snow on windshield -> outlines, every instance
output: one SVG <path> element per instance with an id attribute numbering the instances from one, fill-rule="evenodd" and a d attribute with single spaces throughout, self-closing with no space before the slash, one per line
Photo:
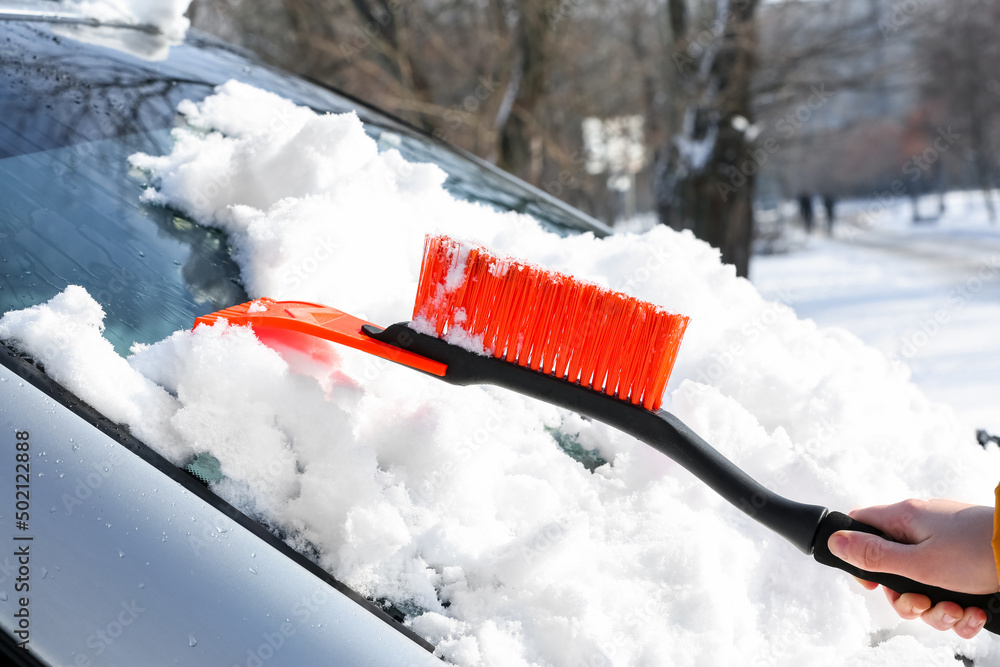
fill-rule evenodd
<path id="1" fill-rule="evenodd" d="M 340 579 L 369 597 L 392 602 L 445 659 L 460 665 L 846 665 L 955 664 L 955 653 L 987 661 L 1000 653 L 992 635 L 965 641 L 895 617 L 880 593 L 867 593 L 847 575 L 821 566 L 723 501 L 674 462 L 611 428 L 507 391 L 489 387 L 457 387 L 351 350 L 323 344 L 305 352 L 277 351 L 260 343 L 250 330 L 220 325 L 177 333 L 121 359 L 102 336 L 102 309 L 82 288 L 70 287 L 46 304 L 6 314 L 0 321 L 0 335 L 43 363 L 50 375 L 179 465 L 206 451 L 219 459 L 226 480 L 212 486 L 217 493 L 274 529 Z M 434 165 L 408 163 L 394 150 L 379 151 L 355 115 L 321 115 L 246 85 L 230 81 L 202 102 L 181 104 L 188 125 L 176 130 L 171 154 L 131 158 L 151 178 L 145 199 L 184 211 L 201 223 L 227 230 L 249 296 L 321 302 L 383 325 L 410 318 L 424 233 L 440 232 L 480 242 L 497 250 L 624 291 L 692 317 L 663 405 L 753 476 L 786 497 L 845 511 L 857 506 L 935 495 L 991 504 L 997 453 L 974 446 L 949 409 L 932 403 L 908 380 L 908 371 L 846 332 L 797 319 L 790 307 L 764 299 L 705 243 L 661 226 L 642 234 L 559 238 L 525 216 L 454 199 L 441 187 L 446 175 Z M 595 451 L 606 462 L 590 471 L 561 448 Z"/>

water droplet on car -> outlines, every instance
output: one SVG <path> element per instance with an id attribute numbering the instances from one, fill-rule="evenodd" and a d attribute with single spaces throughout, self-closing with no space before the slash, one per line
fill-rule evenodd
<path id="1" fill-rule="evenodd" d="M 193 634 L 189 634 L 189 645 L 190 647 L 194 647 L 197 645 L 197 641 Z"/>

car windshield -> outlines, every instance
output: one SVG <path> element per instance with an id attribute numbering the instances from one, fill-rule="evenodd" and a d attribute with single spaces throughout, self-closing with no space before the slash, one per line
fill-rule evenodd
<path id="1" fill-rule="evenodd" d="M 456 197 L 533 215 L 551 230 L 564 234 L 587 230 L 603 234 L 601 224 L 350 99 L 251 62 L 230 47 L 194 34 L 162 61 L 148 62 L 123 52 L 62 37 L 56 28 L 45 24 L 5 21 L 6 41 L 0 50 L 0 313 L 43 303 L 70 284 L 82 285 L 106 310 L 106 336 L 123 355 L 134 342 L 151 343 L 193 323 L 195 317 L 247 299 L 223 232 L 202 227 L 176 211 L 140 202 L 146 184 L 140 172 L 129 169 L 128 156 L 137 152 L 159 155 L 171 151 L 170 129 L 179 121 L 176 110 L 181 99 L 201 100 L 227 79 L 238 78 L 324 112 L 358 111 L 368 133 L 383 146 L 398 149 L 407 160 L 438 163 L 449 175 L 445 187 Z"/>

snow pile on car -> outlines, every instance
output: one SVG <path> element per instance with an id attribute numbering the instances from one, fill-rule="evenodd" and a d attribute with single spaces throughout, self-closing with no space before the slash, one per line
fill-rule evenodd
<path id="1" fill-rule="evenodd" d="M 213 487 L 220 495 L 264 521 L 356 590 L 394 605 L 443 657 L 459 665 L 956 665 L 955 652 L 986 662 L 1000 657 L 992 635 L 965 641 L 896 619 L 879 593 L 866 593 L 849 576 L 820 566 L 716 496 L 674 462 L 619 432 L 525 397 L 491 387 L 458 388 L 363 354 L 329 345 L 305 353 L 264 347 L 250 330 L 222 325 L 181 331 L 122 360 L 101 335 L 101 309 L 83 289 L 71 287 L 47 303 L 0 318 L 0 335 L 37 358 L 54 377 L 178 464 L 206 451 L 219 458 L 226 479 Z M 152 180 L 145 197 L 227 231 L 250 296 L 322 302 L 383 325 L 409 318 L 425 232 L 445 232 L 630 293 L 692 317 L 664 405 L 760 482 L 793 499 L 844 509 L 916 496 L 991 503 L 998 452 L 981 450 L 948 409 L 930 403 L 908 380 L 906 371 L 843 330 L 818 328 L 778 302 L 767 302 L 705 243 L 660 226 L 640 235 L 558 237 L 528 217 L 454 199 L 441 188 L 446 175 L 433 165 L 407 163 L 395 149 L 381 152 L 354 115 L 321 115 L 244 84 L 229 82 L 202 102 L 181 104 L 188 125 L 177 130 L 170 155 L 132 157 Z M 563 450 L 596 451 L 591 471 Z"/>

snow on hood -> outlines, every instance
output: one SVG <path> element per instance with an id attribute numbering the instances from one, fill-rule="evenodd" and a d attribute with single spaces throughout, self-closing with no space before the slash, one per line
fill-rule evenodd
<path id="1" fill-rule="evenodd" d="M 48 373 L 177 464 L 206 451 L 219 458 L 226 480 L 213 486 L 221 496 L 312 550 L 332 574 L 370 597 L 391 600 L 446 659 L 460 665 L 850 665 L 953 664 L 956 651 L 973 658 L 998 657 L 997 640 L 985 634 L 969 642 L 897 619 L 879 593 L 867 593 L 843 572 L 827 570 L 729 505 L 669 459 L 610 428 L 513 393 L 490 387 L 456 387 L 351 350 L 324 346 L 307 355 L 267 348 L 247 329 L 219 325 L 176 333 L 121 360 L 101 334 L 103 313 L 86 291 L 72 286 L 46 304 L 6 314 L 0 321 L 0 335 L 45 364 Z M 525 216 L 456 200 L 441 187 L 446 175 L 434 165 L 407 163 L 396 150 L 380 151 L 355 115 L 321 115 L 244 84 L 229 82 L 203 101 L 179 106 L 189 124 L 176 130 L 170 155 L 131 157 L 154 184 L 143 196 L 227 231 L 249 295 L 322 302 L 383 325 L 409 318 L 425 232 L 445 232 L 633 294 L 692 317 L 664 405 L 758 480 L 789 498 L 842 510 L 912 496 L 942 496 L 989 504 L 998 454 L 977 448 L 947 408 L 932 404 L 908 381 L 906 371 L 843 330 L 821 329 L 778 302 L 767 302 L 701 241 L 661 226 L 639 235 L 558 237 Z M 597 450 L 608 463 L 591 472 L 560 449 L 557 440 Z"/>

